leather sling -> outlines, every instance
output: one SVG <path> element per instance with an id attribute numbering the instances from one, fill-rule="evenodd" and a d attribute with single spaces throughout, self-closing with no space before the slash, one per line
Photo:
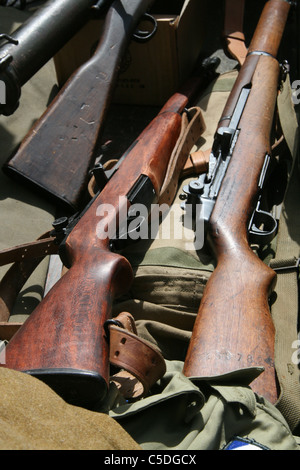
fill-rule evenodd
<path id="1" fill-rule="evenodd" d="M 236 59 L 241 66 L 244 62 L 247 54 L 247 48 L 245 44 L 245 37 L 243 31 L 244 12 L 245 0 L 226 0 L 225 7 L 225 15 L 224 30 L 223 34 L 228 51 L 232 57 Z"/>

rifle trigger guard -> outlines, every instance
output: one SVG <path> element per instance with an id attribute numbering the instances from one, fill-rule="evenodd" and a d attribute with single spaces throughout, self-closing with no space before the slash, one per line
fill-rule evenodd
<path id="1" fill-rule="evenodd" d="M 137 42 L 142 43 L 146 42 L 152 38 L 155 34 L 157 30 L 157 22 L 155 18 L 152 15 L 145 13 L 142 18 L 142 21 L 147 21 L 151 23 L 152 23 L 152 30 L 150 31 L 146 31 L 138 29 L 136 31 L 133 35 L 133 39 Z"/>
<path id="2" fill-rule="evenodd" d="M 248 230 L 249 238 L 250 243 L 261 245 L 265 245 L 270 243 L 276 235 L 278 226 L 276 219 L 270 213 L 259 209 L 260 201 L 259 201 L 250 221 Z M 260 225 L 264 227 L 263 229 L 260 229 Z"/>

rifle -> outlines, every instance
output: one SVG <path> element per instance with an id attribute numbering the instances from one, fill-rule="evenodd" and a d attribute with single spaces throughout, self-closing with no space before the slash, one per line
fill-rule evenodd
<path id="1" fill-rule="evenodd" d="M 16 152 L 3 167 L 5 173 L 30 186 L 55 202 L 74 212 L 83 207 L 82 199 L 86 189 L 89 172 L 95 161 L 96 157 L 97 142 L 100 138 L 106 115 L 116 83 L 121 60 L 140 20 L 154 0 L 114 0 L 107 12 L 104 25 L 99 44 L 91 58 L 75 71 L 25 138 Z M 70 8 L 74 6 L 74 2 L 70 0 Z"/>
<path id="2" fill-rule="evenodd" d="M 21 88 L 42 66 L 46 64 L 75 33 L 86 23 L 98 6 L 97 12 L 102 13 L 111 0 L 106 0 L 96 3 L 96 0 L 79 0 L 75 2 L 71 0 L 56 0 L 47 2 L 41 7 L 26 21 L 10 35 L 1 33 L 0 38 L 3 42 L 0 48 L 0 80 L 5 84 L 6 92 L 6 98 L 4 103 L 0 102 L 0 113 L 7 116 L 13 114 L 19 105 L 19 99 L 21 95 Z"/>
<path id="3" fill-rule="evenodd" d="M 172 96 L 158 114 L 143 131 L 121 158 L 117 168 L 82 212 L 55 221 L 55 231 L 59 245 L 60 256 L 68 270 L 52 288 L 12 338 L 6 348 L 6 367 L 28 373 L 44 381 L 67 401 L 89 407 L 95 402 L 103 400 L 107 391 L 109 376 L 109 348 L 104 327 L 111 314 L 113 300 L 129 290 L 133 277 L 132 269 L 128 260 L 119 253 L 119 245 L 124 246 L 124 233 L 129 230 L 130 212 L 134 205 L 142 203 L 149 210 L 162 194 L 164 200 L 171 202 L 177 189 L 173 176 L 184 166 L 188 153 L 184 150 L 179 152 L 178 160 L 172 156 L 173 152 L 186 147 L 177 144 L 182 135 L 183 111 L 196 94 L 215 76 L 208 63 L 207 74 L 192 77 L 183 85 L 181 90 Z M 193 108 L 200 121 L 192 119 L 189 124 L 197 123 L 192 132 L 198 140 L 205 126 L 197 108 Z M 166 179 L 170 180 L 170 184 L 166 185 Z M 127 236 L 128 242 L 133 239 Z"/>
<path id="4" fill-rule="evenodd" d="M 208 281 L 195 322 L 184 366 L 184 374 L 189 377 L 214 377 L 239 371 L 241 376 L 243 370 L 253 368 L 251 388 L 275 404 L 278 396 L 274 360 L 274 327 L 270 313 L 268 299 L 276 281 L 276 273 L 260 260 L 251 248 L 251 234 L 257 241 L 260 237 L 259 227 L 263 221 L 265 226 L 260 235 L 266 235 L 266 243 L 276 234 L 276 221 L 264 220 L 268 213 L 262 210 L 262 192 L 267 180 L 267 174 L 272 165 L 271 142 L 274 115 L 281 74 L 281 68 L 276 58 L 290 8 L 290 2 L 285 0 L 269 0 L 264 7 L 248 50 L 247 56 L 231 92 L 218 125 L 211 153 L 208 173 L 200 177 L 186 188 L 186 202 L 194 200 L 201 205 L 200 217 L 204 219 L 208 238 L 217 262 L 215 269 Z M 257 378 L 258 370 L 264 368 L 263 372 Z"/>

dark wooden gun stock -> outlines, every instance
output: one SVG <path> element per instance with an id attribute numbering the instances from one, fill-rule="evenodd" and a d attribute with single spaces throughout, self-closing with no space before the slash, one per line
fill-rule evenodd
<path id="1" fill-rule="evenodd" d="M 121 60 L 141 18 L 151 5 L 154 0 L 115 0 L 110 7 L 106 15 L 104 27 L 98 47 L 92 57 L 73 74 L 45 112 L 33 127 L 21 144 L 14 156 L 4 165 L 3 170 L 9 175 L 29 185 L 57 203 L 74 211 L 82 207 L 82 196 L 85 191 L 89 172 L 93 165 L 96 157 L 95 152 L 96 145 L 101 136 L 105 118 L 116 82 Z"/>
<path id="2" fill-rule="evenodd" d="M 109 378 L 108 343 L 105 337 L 104 324 L 110 317 L 112 304 L 115 298 L 128 291 L 133 277 L 131 265 L 125 258 L 111 248 L 111 241 L 127 219 L 127 209 L 138 200 L 149 208 L 156 202 L 163 184 L 171 155 L 181 131 L 182 112 L 202 81 L 202 77 L 188 82 L 187 87 L 183 87 L 185 94 L 179 92 L 172 96 L 161 111 L 133 143 L 116 171 L 106 184 L 71 226 L 70 233 L 66 235 L 60 247 L 61 256 L 69 269 L 53 287 L 10 341 L 6 349 L 6 362 L 5 367 L 26 372 L 44 381 L 69 402 L 87 406 L 102 399 L 106 394 Z"/>
<path id="3" fill-rule="evenodd" d="M 266 3 L 249 48 L 247 57 L 240 71 L 221 118 L 219 128 L 228 125 L 242 90 L 250 91 L 239 121 L 237 139 L 208 223 L 208 235 L 216 257 L 217 265 L 206 286 L 194 327 L 183 370 L 186 376 L 214 377 L 253 367 L 264 368 L 263 372 L 250 383 L 253 390 L 275 403 L 277 399 L 277 388 L 274 364 L 274 326 L 271 318 L 268 301 L 276 276 L 275 272 L 263 263 L 250 248 L 248 236 L 249 219 L 255 207 L 260 189 L 260 181 L 263 171 L 266 156 L 271 154 L 270 144 L 272 127 L 280 77 L 280 67 L 276 58 L 290 8 L 290 4 L 284 0 L 270 0 Z"/>

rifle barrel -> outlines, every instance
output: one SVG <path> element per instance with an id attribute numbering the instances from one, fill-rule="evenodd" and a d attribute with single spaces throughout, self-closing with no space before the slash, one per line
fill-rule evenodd
<path id="1" fill-rule="evenodd" d="M 7 103 L 0 105 L 0 113 L 6 115 L 12 114 L 17 107 L 21 88 L 42 66 L 46 64 L 75 33 L 81 28 L 91 15 L 91 8 L 95 2 L 95 0 L 57 0 L 52 1 L 48 1 L 11 34 L 13 42 L 3 38 L 0 50 L 0 79 L 6 83 L 7 87 Z"/>

